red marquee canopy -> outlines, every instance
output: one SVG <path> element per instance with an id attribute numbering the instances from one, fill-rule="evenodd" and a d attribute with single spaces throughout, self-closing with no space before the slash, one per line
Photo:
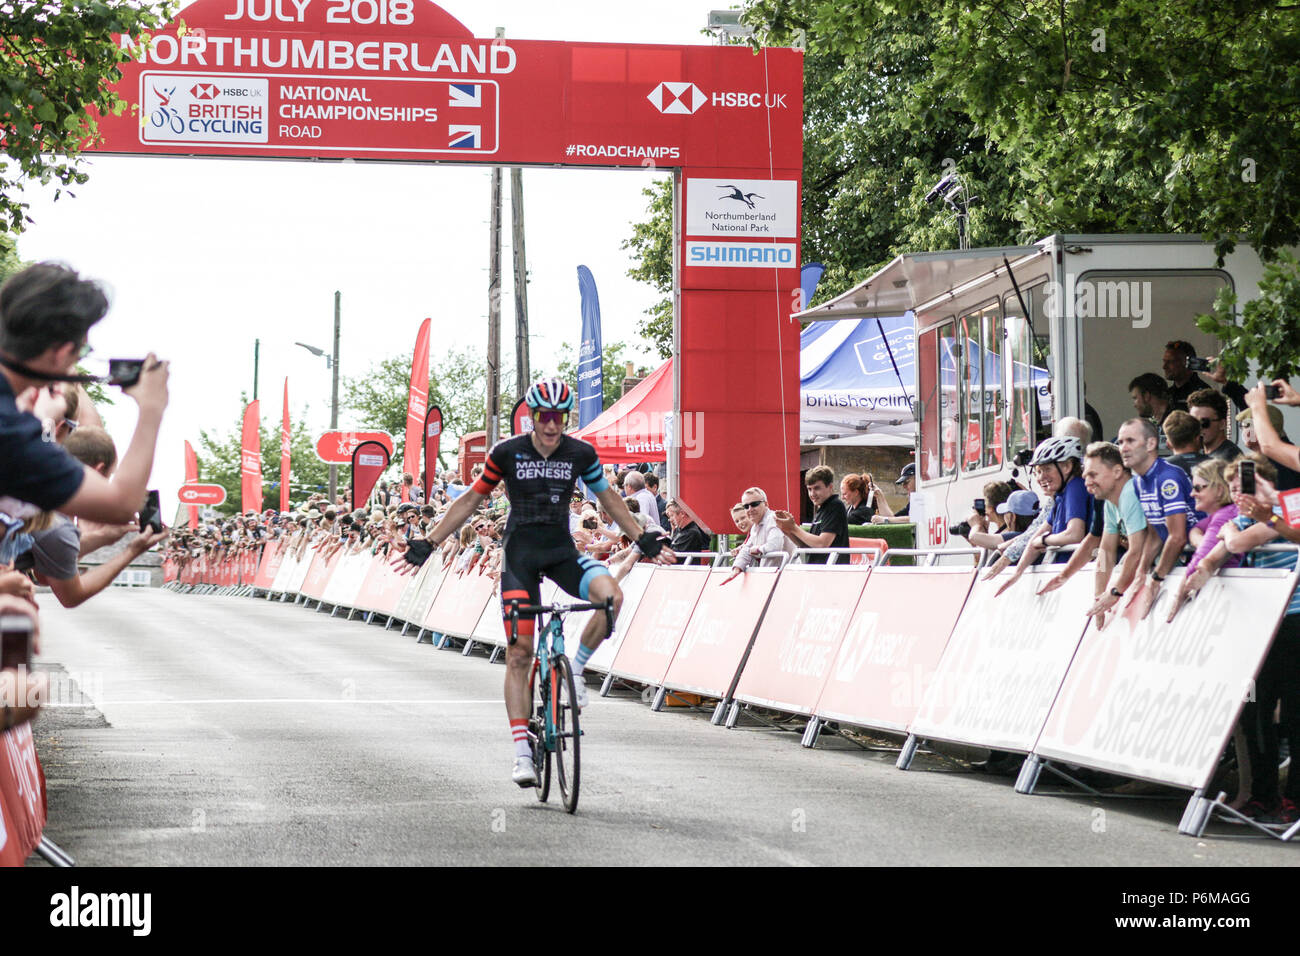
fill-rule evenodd
<path id="1" fill-rule="evenodd" d="M 602 463 L 625 464 L 666 461 L 666 449 L 664 439 L 664 418 L 673 412 L 673 363 L 670 359 L 574 436 L 590 443 L 596 448 Z"/>

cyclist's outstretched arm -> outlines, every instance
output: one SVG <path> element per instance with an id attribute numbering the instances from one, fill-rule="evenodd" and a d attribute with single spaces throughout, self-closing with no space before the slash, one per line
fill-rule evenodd
<path id="1" fill-rule="evenodd" d="M 598 500 L 629 540 L 635 542 L 642 533 L 641 529 L 626 506 L 625 501 L 612 486 L 608 486 L 597 494 Z"/>
<path id="2" fill-rule="evenodd" d="M 448 537 L 456 532 L 475 511 L 485 496 L 471 489 L 468 489 L 453 501 L 448 510 L 429 535 L 428 540 L 436 548 Z"/>

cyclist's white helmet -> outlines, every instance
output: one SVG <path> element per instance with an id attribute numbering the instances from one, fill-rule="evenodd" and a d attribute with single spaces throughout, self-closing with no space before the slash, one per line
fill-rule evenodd
<path id="1" fill-rule="evenodd" d="M 568 413 L 574 406 L 574 394 L 566 382 L 557 377 L 537 381 L 531 386 L 525 396 L 525 402 L 531 410 L 556 410 Z"/>

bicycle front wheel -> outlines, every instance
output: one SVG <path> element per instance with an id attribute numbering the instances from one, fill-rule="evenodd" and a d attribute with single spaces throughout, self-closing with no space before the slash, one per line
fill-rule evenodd
<path id="1" fill-rule="evenodd" d="M 579 709 L 577 705 L 575 681 L 568 658 L 561 654 L 554 663 L 552 690 L 557 738 L 554 754 L 559 785 L 564 807 L 571 814 L 575 812 L 578 802 L 580 775 L 580 742 Z"/>

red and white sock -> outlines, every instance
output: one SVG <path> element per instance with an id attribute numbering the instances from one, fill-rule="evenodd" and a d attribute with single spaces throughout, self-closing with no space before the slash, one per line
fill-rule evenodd
<path id="1" fill-rule="evenodd" d="M 515 748 L 516 757 L 530 757 L 532 752 L 527 733 L 528 720 L 524 719 L 509 721 L 511 733 Z"/>

